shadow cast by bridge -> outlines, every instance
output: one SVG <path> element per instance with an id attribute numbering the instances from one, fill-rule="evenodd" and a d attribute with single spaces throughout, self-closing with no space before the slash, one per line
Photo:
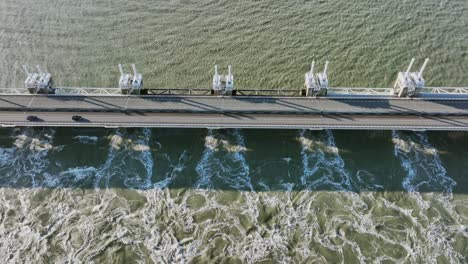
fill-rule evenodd
<path id="1" fill-rule="evenodd" d="M 270 96 L 247 97 L 239 96 L 235 96 L 233 97 L 229 97 L 229 99 L 236 101 L 240 104 L 251 104 L 252 106 L 249 112 L 257 112 L 286 113 L 300 113 L 319 114 L 321 110 L 315 107 L 312 101 L 306 101 L 299 97 L 295 99 Z M 301 101 L 293 102 L 296 100 L 300 100 Z"/>
<path id="2" fill-rule="evenodd" d="M 446 106 L 450 111 L 450 108 L 454 109 L 463 110 L 458 113 L 461 114 L 468 115 L 468 98 L 464 98 L 463 100 L 457 99 L 459 100 L 449 100 L 451 99 L 443 100 L 434 100 L 430 101 L 438 104 Z"/>
<path id="3" fill-rule="evenodd" d="M 40 104 L 39 107 L 56 109 L 59 110 L 63 109 L 79 111 L 121 111 L 125 110 L 126 102 L 127 104 L 128 97 L 104 96 L 90 96 L 78 95 L 68 96 L 60 95 L 58 96 L 54 95 L 52 96 L 41 96 L 36 98 L 30 106 L 32 108 L 34 108 L 36 104 L 42 100 L 51 100 L 55 101 L 60 102 L 61 106 L 54 108 L 53 104 L 50 105 L 46 104 Z M 120 104 L 116 103 L 120 101 Z"/>
<path id="4" fill-rule="evenodd" d="M 167 112 L 212 112 L 217 113 L 222 112 L 222 108 L 217 106 L 213 104 L 209 104 L 205 103 L 202 99 L 197 100 L 195 96 L 190 97 L 179 95 L 167 95 L 165 96 L 147 96 L 135 98 L 131 98 L 127 107 L 127 111 L 138 110 L 144 110 L 150 112 L 156 112 L 160 111 Z M 138 101 L 139 100 L 144 100 L 146 105 L 144 109 L 141 105 L 134 105 L 134 101 L 133 103 L 132 100 Z M 163 103 L 167 106 L 161 107 Z"/>
<path id="5" fill-rule="evenodd" d="M 378 114 L 382 112 L 386 112 L 394 110 L 390 103 L 388 99 L 380 99 L 370 98 L 366 99 L 358 98 L 334 98 L 333 97 L 325 99 L 337 105 L 337 110 L 344 112 L 348 111 L 350 113 L 360 113 L 358 112 L 369 114 Z M 344 105 L 350 106 L 348 107 L 342 105 Z"/>

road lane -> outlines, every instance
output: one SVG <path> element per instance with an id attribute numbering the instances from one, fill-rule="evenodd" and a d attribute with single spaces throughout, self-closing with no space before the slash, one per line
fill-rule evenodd
<path id="1" fill-rule="evenodd" d="M 468 130 L 468 100 L 442 99 L 438 100 L 381 98 L 329 98 L 245 97 L 181 96 L 147 96 L 143 97 L 129 96 L 79 96 L 5 95 L 0 97 L 0 126 L 56 126 L 101 127 L 174 127 L 227 128 L 274 128 L 295 129 L 299 128 L 318 129 L 386 129 L 431 130 Z M 75 122 L 70 118 L 74 115 L 80 115 L 85 119 L 81 122 Z M 35 122 L 27 121 L 27 115 L 37 116 L 39 120 Z"/>
<path id="2" fill-rule="evenodd" d="M 245 114 L 238 115 L 234 114 L 172 113 L 128 113 L 110 112 L 88 113 L 66 112 L 31 112 L 0 111 L 0 125 L 4 127 L 15 126 L 44 126 L 67 127 L 157 127 L 180 128 L 247 128 L 294 129 L 349 129 L 382 130 L 461 130 L 468 131 L 468 116 L 386 116 L 386 117 L 366 115 L 297 115 Z M 28 115 L 36 115 L 40 121 L 32 122 L 26 120 Z M 81 115 L 85 120 L 78 122 L 71 120 L 73 115 Z"/>
<path id="3" fill-rule="evenodd" d="M 340 98 L 319 98 L 321 99 L 299 97 L 295 98 L 277 97 L 215 97 L 193 96 L 162 96 L 140 97 L 132 96 L 128 97 L 122 96 L 54 96 L 2 95 L 0 99 L 0 110 L 9 111 L 79 111 L 112 112 L 120 111 L 135 112 L 213 113 L 276 113 L 291 114 L 295 113 L 312 114 L 328 113 L 333 114 L 425 114 L 468 115 L 468 100 L 448 100 L 396 99 L 390 98 L 386 99 Z"/>

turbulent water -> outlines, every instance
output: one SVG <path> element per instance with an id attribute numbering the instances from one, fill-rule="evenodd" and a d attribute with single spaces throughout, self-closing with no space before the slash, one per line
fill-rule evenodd
<path id="1" fill-rule="evenodd" d="M 391 132 L 322 131 L 162 129 L 78 129 L 2 128 L 0 132 L 0 263 L 207 263 L 468 263 L 468 187 L 467 162 L 468 133 L 454 132 L 423 133 L 395 131 Z M 232 63 L 237 87 L 263 89 L 300 88 L 312 58 L 322 67 L 324 60 L 330 60 L 329 77 L 331 86 L 390 87 L 397 71 L 405 68 L 411 57 L 431 59 L 424 78 L 429 86 L 466 86 L 468 82 L 468 0 L 356 1 L 277 1 L 105 0 L 1 0 L 0 5 L 0 87 L 20 87 L 25 77 L 19 66 L 41 64 L 53 73 L 57 86 L 115 87 L 118 79 L 117 63 L 137 63 L 148 87 L 209 87 L 213 64 L 218 63 L 223 70 Z"/>
<path id="2" fill-rule="evenodd" d="M 3 262 L 108 262 L 117 263 L 140 262 L 195 262 L 218 261 L 255 263 L 259 261 L 290 262 L 339 262 L 464 263 L 468 254 L 468 181 L 465 173 L 467 133 L 362 132 L 304 131 L 209 130 L 134 129 L 130 130 L 74 129 L 26 129 L 1 129 L 0 192 L 0 255 Z"/>

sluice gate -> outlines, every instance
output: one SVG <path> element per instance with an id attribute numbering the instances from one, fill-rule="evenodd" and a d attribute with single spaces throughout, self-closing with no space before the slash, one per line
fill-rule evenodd
<path id="1" fill-rule="evenodd" d="M 30 72 L 27 66 L 22 65 L 27 77 L 24 83 L 24 88 L 0 88 L 0 94 L 47 94 L 70 95 L 153 95 L 220 96 L 263 96 L 308 97 L 316 98 L 330 96 L 334 97 L 347 96 L 374 96 L 408 98 L 420 97 L 429 94 L 468 94 L 468 88 L 462 87 L 426 87 L 423 73 L 430 59 L 425 60 L 419 71 L 412 72 L 411 70 L 415 61 L 414 57 L 405 72 L 398 72 L 394 88 L 371 88 L 333 87 L 329 85 L 328 71 L 329 61 L 325 61 L 322 72 L 315 73 L 315 61 L 312 62 L 310 70 L 305 75 L 304 87 L 300 89 L 237 89 L 234 84 L 234 76 L 232 66 L 228 64 L 228 73 L 224 75 L 219 73 L 218 65 L 215 65 L 211 89 L 201 88 L 148 88 L 143 86 L 143 75 L 137 71 L 135 63 L 131 65 L 134 74 L 125 73 L 122 63 L 118 65 L 120 76 L 118 80 L 118 88 L 61 87 L 55 87 L 51 73 L 36 66 L 38 72 Z"/>
<path id="2" fill-rule="evenodd" d="M 322 71 L 316 73 L 315 62 L 312 62 L 310 70 L 304 74 L 304 87 L 297 89 L 238 89 L 235 85 L 235 74 L 232 66 L 228 64 L 226 73 L 215 65 L 211 89 L 199 88 L 149 88 L 143 85 L 143 75 L 137 71 L 136 65 L 131 65 L 133 73 L 126 73 L 123 65 L 118 65 L 120 73 L 116 88 L 55 87 L 51 73 L 37 65 L 37 72 L 32 72 L 25 65 L 26 78 L 23 88 L 0 88 L 0 126 L 65 126 L 88 127 L 189 127 L 220 128 L 341 129 L 380 129 L 419 130 L 468 130 L 468 88 L 460 87 L 426 87 L 423 73 L 428 63 L 427 58 L 417 72 L 411 70 L 415 60 L 412 59 L 406 71 L 397 73 L 397 79 L 393 88 L 337 88 L 330 85 L 328 71 L 329 61 L 324 62 Z"/>

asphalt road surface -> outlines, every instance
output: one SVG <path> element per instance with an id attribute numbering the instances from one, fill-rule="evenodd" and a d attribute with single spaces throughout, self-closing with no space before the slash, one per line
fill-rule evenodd
<path id="1" fill-rule="evenodd" d="M 281 114 L 277 115 L 267 114 L 220 114 L 198 113 L 130 113 L 108 112 L 31 112 L 1 111 L 0 116 L 0 125 L 4 127 L 17 126 L 43 126 L 66 127 L 105 127 L 109 128 L 120 127 L 157 127 L 180 128 L 253 128 L 260 129 L 264 128 L 275 129 L 348 129 L 371 130 L 444 130 L 448 131 L 463 130 L 468 130 L 468 116 L 419 116 L 413 115 L 391 116 L 365 115 L 323 115 Z M 73 115 L 80 115 L 83 119 L 79 121 L 71 120 Z M 27 117 L 32 115 L 38 118 L 34 121 L 28 121 Z"/>
<path id="2" fill-rule="evenodd" d="M 220 97 L 198 96 L 153 96 L 149 97 L 123 96 L 84 96 L 4 95 L 0 97 L 0 111 L 52 111 L 117 112 L 155 112 L 178 113 L 247 113 L 252 114 L 256 113 L 285 114 L 396 114 L 458 115 L 468 115 L 468 100 L 464 99 L 397 99 L 391 98 L 387 99 L 341 98 L 323 98 L 317 99 L 300 97 L 296 98 L 276 97 Z"/>
<path id="3" fill-rule="evenodd" d="M 122 96 L 81 96 L 5 95 L 0 97 L 0 126 L 37 126 L 110 127 L 163 127 L 186 128 L 266 128 L 289 129 L 355 129 L 378 130 L 394 129 L 403 130 L 468 130 L 468 99 L 412 99 L 376 98 L 321 98 L 253 97 L 169 96 L 130 97 Z M 73 115 L 82 117 L 81 121 L 72 120 Z"/>

